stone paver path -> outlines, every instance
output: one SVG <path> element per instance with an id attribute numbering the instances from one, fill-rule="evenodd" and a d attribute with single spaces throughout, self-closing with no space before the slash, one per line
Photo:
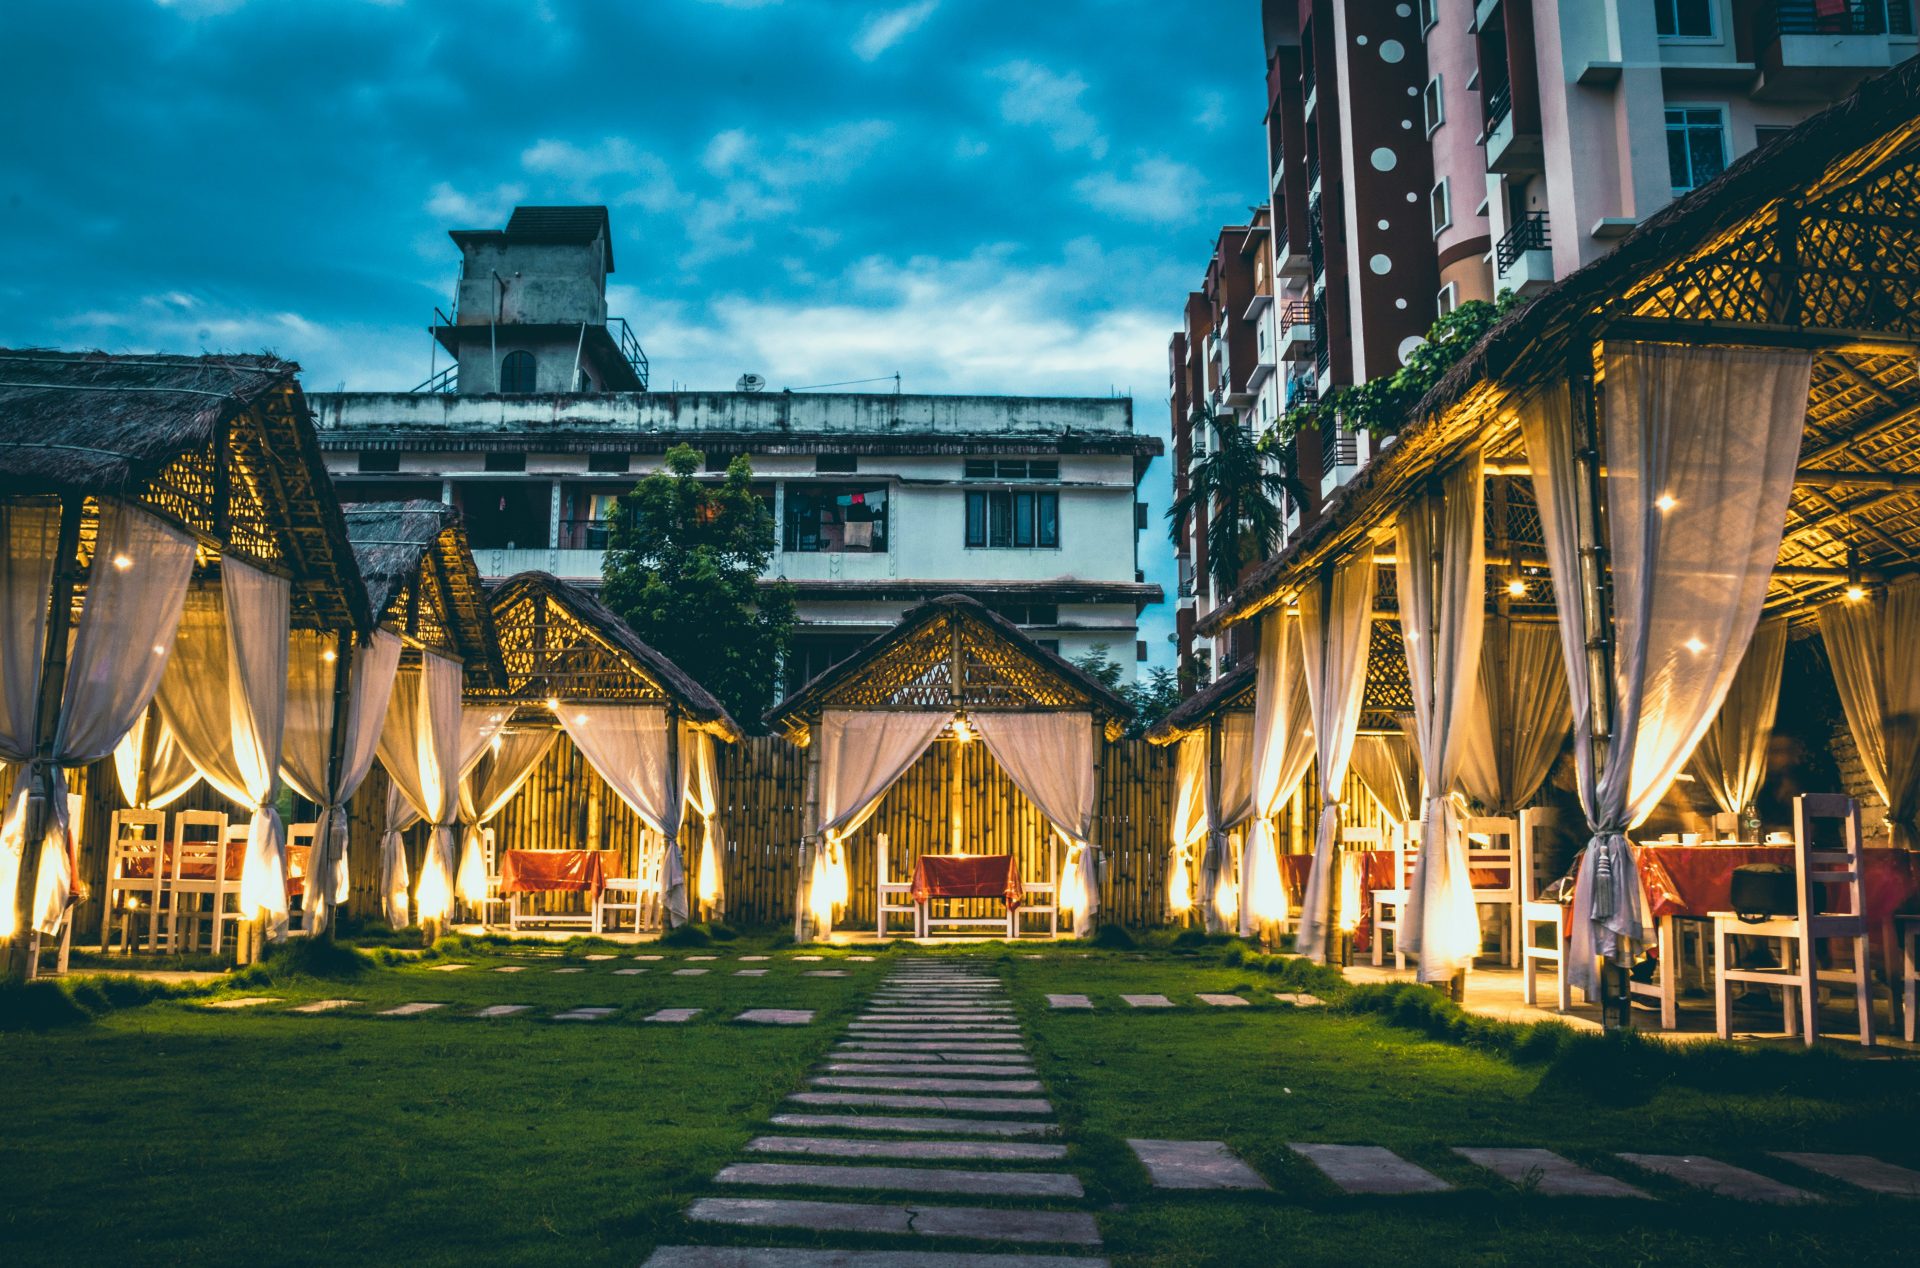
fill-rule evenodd
<path id="1" fill-rule="evenodd" d="M 1489 1169 L 1519 1187 L 1548 1197 L 1647 1198 L 1646 1192 L 1616 1178 L 1588 1170 L 1544 1148 L 1488 1148 L 1456 1147 L 1453 1151 L 1479 1166 Z"/>
<path id="2" fill-rule="evenodd" d="M 1203 1003 L 1218 1007 L 1242 1007 L 1249 1006 L 1249 1001 L 1239 995 L 1211 993 L 1201 993 L 1197 996 Z"/>
<path id="3" fill-rule="evenodd" d="M 291 1012 L 308 1014 L 332 1011 L 357 1005 L 362 1001 L 347 999 L 324 999 L 291 1008 Z"/>
<path id="4" fill-rule="evenodd" d="M 204 1002 L 204 1007 L 225 1010 L 240 1009 L 281 1002 L 281 997 L 237 997 Z"/>
<path id="5" fill-rule="evenodd" d="M 626 976 L 639 975 L 647 972 L 647 970 L 642 968 L 621 968 L 613 970 L 613 975 Z"/>
<path id="6" fill-rule="evenodd" d="M 804 1009 L 757 1008 L 744 1011 L 736 1017 L 737 1021 L 752 1023 L 778 1025 L 807 1025 L 813 1022 L 815 1015 L 814 1010 Z"/>
<path id="7" fill-rule="evenodd" d="M 701 1008 L 663 1008 L 643 1019 L 648 1022 L 675 1024 L 684 1023 L 701 1013 Z"/>
<path id="8" fill-rule="evenodd" d="M 584 967 L 573 966 L 569 967 L 561 967 L 553 969 L 552 972 L 556 974 L 579 974 L 587 971 Z"/>
<path id="9" fill-rule="evenodd" d="M 558 1021 L 598 1021 L 616 1012 L 614 1007 L 581 1006 L 555 1014 L 551 1020 Z"/>
<path id="10" fill-rule="evenodd" d="M 485 1006 L 471 1015 L 476 1018 L 497 1018 L 511 1016 L 530 1011 L 532 1005 L 512 1004 Z"/>
<path id="11" fill-rule="evenodd" d="M 1274 998 L 1281 1002 L 1290 1004 L 1296 1007 L 1315 1007 L 1324 1006 L 1324 1001 L 1318 997 L 1307 993 L 1275 993 Z"/>
<path id="12" fill-rule="evenodd" d="M 806 1268 L 1093 1268 L 1107 1261 L 1059 1253 L 1100 1244 L 1100 1234 L 1078 1176 L 1063 1168 L 1068 1153 L 1001 982 L 987 969 L 929 957 L 900 959 L 820 1067 L 746 1147 L 746 1157 L 721 1168 L 712 1181 L 721 1193 L 696 1199 L 685 1212 L 689 1227 L 730 1226 L 735 1243 L 750 1229 L 769 1237 L 767 1246 L 663 1246 L 648 1263 L 654 1268 L 793 1266 Z M 796 1238 L 814 1243 L 856 1235 L 902 1237 L 901 1249 L 799 1249 L 779 1242 Z M 1034 1245 L 1037 1253 L 967 1252 L 966 1242 Z M 952 1250 L 905 1249 L 931 1240 L 962 1243 Z M 973 1207 L 950 1200 L 968 1198 L 992 1203 Z M 836 1195 L 836 1200 L 803 1196 L 810 1190 Z M 841 970 L 813 970 L 809 975 L 840 976 Z"/>
<path id="13" fill-rule="evenodd" d="M 742 977 L 759 977 L 768 975 L 768 970 L 764 969 L 741 969 L 735 971 L 734 975 Z"/>
<path id="14" fill-rule="evenodd" d="M 473 966 L 468 963 L 448 963 L 430 966 L 433 971 L 447 972 L 451 972 L 463 970 Z"/>
<path id="15" fill-rule="evenodd" d="M 673 970 L 673 975 L 680 976 L 695 976 L 708 974 L 710 970 L 703 968 L 682 968 Z"/>
<path id="16" fill-rule="evenodd" d="M 1449 1191 L 1452 1186 L 1435 1175 L 1382 1147 L 1359 1145 L 1293 1143 L 1288 1147 L 1307 1158 L 1339 1188 L 1349 1194 L 1400 1195 Z"/>
<path id="17" fill-rule="evenodd" d="M 1174 1006 L 1172 1001 L 1166 996 L 1162 994 L 1122 994 L 1121 999 L 1132 1008 L 1169 1008 Z"/>
<path id="18" fill-rule="evenodd" d="M 1907 1198 L 1920 1198 L 1920 1173 L 1867 1155 L 1794 1152 L 1775 1152 L 1772 1156 L 1874 1193 Z"/>
<path id="19" fill-rule="evenodd" d="M 1130 1139 L 1126 1142 L 1146 1168 L 1155 1188 L 1193 1190 L 1262 1190 L 1271 1188 L 1264 1179 L 1220 1141 L 1201 1141 Z"/>
<path id="20" fill-rule="evenodd" d="M 436 1002 L 411 1002 L 385 1010 L 377 1015 L 381 1016 L 410 1017 L 445 1007 L 445 1004 Z"/>
<path id="21" fill-rule="evenodd" d="M 1786 1183 L 1715 1159 L 1686 1155 L 1661 1155 L 1641 1153 L 1621 1153 L 1617 1156 L 1634 1165 L 1719 1196 L 1745 1201 L 1782 1205 L 1819 1201 L 1816 1195 Z"/>
<path id="22" fill-rule="evenodd" d="M 492 971 L 499 973 L 516 973 L 525 971 L 527 966 L 521 965 L 507 965 L 494 968 Z"/>

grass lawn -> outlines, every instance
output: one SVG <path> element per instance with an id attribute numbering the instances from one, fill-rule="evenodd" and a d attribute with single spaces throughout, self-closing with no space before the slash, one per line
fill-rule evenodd
<path id="1" fill-rule="evenodd" d="M 193 998 L 120 1009 L 86 1026 L 0 1033 L 0 1078 L 9 1112 L 0 1163 L 0 1258 L 19 1263 L 640 1263 L 659 1242 L 728 1240 L 679 1217 L 831 1045 L 898 951 L 864 964 L 830 948 L 818 964 L 754 938 L 701 948 L 491 946 L 331 979 L 290 974 L 225 990 L 287 1002 L 226 1012 Z M 1742 1092 L 1711 1088 L 1699 1074 L 1611 1086 L 1592 1056 L 1529 1063 L 1424 1036 L 1373 1014 L 1279 1005 L 1263 971 L 1223 963 L 1221 950 L 1135 952 L 990 946 L 939 950 L 1005 976 L 1116 1265 L 1143 1266 L 1408 1259 L 1417 1262 L 1901 1262 L 1920 1238 L 1920 1203 L 1868 1199 L 1762 1156 L 1768 1148 L 1861 1152 L 1920 1167 L 1920 1062 L 1784 1057 L 1740 1077 Z M 1701 1154 L 1756 1167 L 1836 1199 L 1831 1209 L 1778 1210 L 1691 1195 L 1608 1159 L 1618 1149 Z M 1449 1154 L 1447 1145 L 1542 1146 L 1635 1181 L 1663 1200 L 1639 1203 L 1547 1199 L 1517 1190 Z M 1380 1144 L 1442 1175 L 1462 1191 L 1418 1199 L 1348 1199 L 1285 1149 L 1288 1140 Z M 1171 1194 L 1153 1190 L 1123 1142 L 1129 1136 L 1225 1140 L 1275 1185 L 1272 1194 Z M 728 1020 L 755 1005 L 819 1009 L 813 1026 L 760 1028 Z M 617 1008 L 601 1023 L 555 1023 L 545 1016 L 576 1004 Z M 328 997 L 364 1001 L 339 1014 L 290 1015 L 288 1005 Z M 641 1017 L 667 1005 L 707 1009 L 688 1025 L 645 1024 Z M 1090 993 L 1093 1013 L 1048 1011 L 1046 991 Z M 417 1000 L 449 1005 L 413 1020 L 373 1017 L 375 1010 Z M 1208 1009 L 1192 997 L 1218 989 L 1259 1001 L 1251 1009 Z M 465 1015 L 490 1003 L 531 1003 L 533 1013 L 484 1022 Z M 1134 1011 L 1122 993 L 1165 992 L 1179 1008 Z"/>

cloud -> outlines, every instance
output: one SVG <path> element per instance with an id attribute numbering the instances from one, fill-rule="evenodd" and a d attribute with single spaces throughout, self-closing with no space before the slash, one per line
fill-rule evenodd
<path id="1" fill-rule="evenodd" d="M 505 220 L 512 207 L 526 197 L 526 186 L 510 183 L 496 185 L 492 190 L 471 194 L 464 193 L 443 180 L 435 185 L 425 206 L 427 213 L 448 227 L 490 227 Z"/>
<path id="2" fill-rule="evenodd" d="M 1215 91 L 1202 93 L 1200 109 L 1193 119 L 1194 124 L 1209 131 L 1216 131 L 1227 123 L 1227 114 L 1225 98 L 1222 93 Z"/>
<path id="3" fill-rule="evenodd" d="M 1096 209 L 1127 219 L 1160 223 L 1178 222 L 1192 215 L 1196 208 L 1197 192 L 1204 186 L 1204 177 L 1193 167 L 1158 156 L 1141 159 L 1134 164 L 1128 177 L 1121 177 L 1109 172 L 1095 173 L 1076 182 L 1075 189 L 1081 198 Z"/>
<path id="4" fill-rule="evenodd" d="M 1089 86 L 1076 71 L 1061 75 L 1046 67 L 1030 61 L 1020 60 L 1003 65 L 990 72 L 992 77 L 1010 85 L 1000 100 L 1001 117 L 1011 124 L 1040 126 L 1048 133 L 1056 148 L 1064 153 L 1084 148 L 1096 159 L 1104 157 L 1109 146 L 1097 119 L 1081 104 L 1081 98 Z"/>
<path id="5" fill-rule="evenodd" d="M 581 185 L 589 185 L 607 175 L 637 171 L 640 156 L 626 138 L 609 137 L 592 146 L 584 147 L 560 139 L 541 139 L 521 153 L 521 166 L 529 172 L 557 177 Z"/>
<path id="6" fill-rule="evenodd" d="M 922 2 L 870 15 L 854 40 L 853 50 L 861 60 L 872 62 L 924 23 L 938 7 L 940 0 L 922 0 Z"/>

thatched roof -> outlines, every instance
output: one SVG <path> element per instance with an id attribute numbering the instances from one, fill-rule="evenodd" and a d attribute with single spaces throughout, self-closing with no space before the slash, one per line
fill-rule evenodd
<path id="1" fill-rule="evenodd" d="M 828 708 L 966 709 L 1000 711 L 1087 711 L 1104 720 L 1110 737 L 1117 738 L 1132 709 L 1125 700 L 1101 681 L 1035 641 L 1013 623 L 970 596 L 947 593 L 904 612 L 893 630 L 821 673 L 767 714 L 767 722 L 797 743 L 807 743 L 810 721 Z M 962 681 L 953 681 L 957 658 Z"/>
<path id="2" fill-rule="evenodd" d="M 300 628 L 371 628 L 371 613 L 296 375 L 299 366 L 270 356 L 203 356 L 139 355 L 0 349 L 0 496 L 50 493 L 124 499 L 173 523 L 220 552 L 285 572 L 293 578 L 293 622 Z"/>
<path id="3" fill-rule="evenodd" d="M 1880 471 L 1911 472 L 1920 437 L 1890 426 L 1920 404 L 1911 346 L 1920 335 L 1920 259 L 1913 246 L 1920 229 L 1920 58 L 1864 84 L 1857 93 L 1735 162 L 1721 176 L 1650 216 L 1608 254 L 1570 275 L 1490 330 L 1412 410 L 1391 447 L 1330 499 L 1318 519 L 1199 623 L 1207 635 L 1258 614 L 1310 569 L 1355 544 L 1397 501 L 1476 442 L 1519 455 L 1507 414 L 1513 404 L 1546 383 L 1563 381 L 1604 336 L 1671 342 L 1785 343 L 1819 348 L 1802 462 L 1867 461 Z M 1815 488 L 1796 489 L 1781 566 L 1802 571 L 1840 567 L 1849 548 L 1863 545 L 1897 559 L 1920 556 L 1914 492 L 1849 501 Z M 1771 605 L 1802 602 L 1821 590 L 1782 584 L 1777 576 Z M 1855 441 L 1872 436 L 1877 449 L 1864 453 Z"/>
<path id="4" fill-rule="evenodd" d="M 538 705 L 551 696 L 570 701 L 670 702 L 678 706 L 688 722 L 732 743 L 742 733 L 721 702 L 665 656 L 639 638 L 623 621 L 591 594 L 544 572 L 529 571 L 508 578 L 493 591 L 491 608 L 506 670 L 506 687 L 500 695 L 479 697 L 525 706 Z"/>
<path id="5" fill-rule="evenodd" d="M 431 499 L 394 502 L 348 504 L 343 510 L 353 548 L 377 620 L 422 646 L 463 660 L 469 681 L 477 678 L 504 684 L 504 673 L 488 600 L 470 549 L 459 512 L 451 506 Z"/>
<path id="6" fill-rule="evenodd" d="M 1204 689 L 1187 698 L 1146 732 L 1145 737 L 1151 744 L 1164 745 L 1175 743 L 1186 735 L 1201 729 L 1219 715 L 1230 712 L 1249 712 L 1254 708 L 1255 664 L 1249 662 L 1224 675 Z"/>

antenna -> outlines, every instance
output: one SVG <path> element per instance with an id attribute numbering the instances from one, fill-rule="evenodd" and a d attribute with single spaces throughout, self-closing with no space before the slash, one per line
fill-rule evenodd
<path id="1" fill-rule="evenodd" d="M 758 392 L 763 391 L 766 385 L 766 380 L 761 374 L 748 372 L 741 375 L 736 382 L 736 390 L 743 392 Z"/>

